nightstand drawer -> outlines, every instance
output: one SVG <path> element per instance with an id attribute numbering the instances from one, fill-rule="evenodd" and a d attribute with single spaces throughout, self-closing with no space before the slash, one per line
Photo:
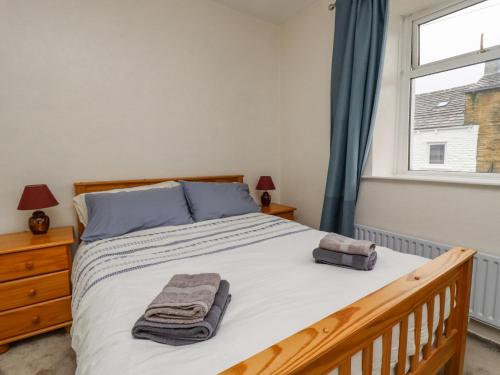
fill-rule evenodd
<path id="1" fill-rule="evenodd" d="M 27 278 L 8 282 L 0 283 L 0 311 L 3 311 L 15 308 L 29 305 L 69 295 L 70 294 L 69 271 L 60 272 Z"/>
<path id="2" fill-rule="evenodd" d="M 41 330 L 48 327 L 66 322 L 71 321 L 70 304 L 71 306 L 71 296 L 40 303 L 35 305 L 20 308 L 0 313 L 0 340 L 21 335 L 35 331 Z"/>
<path id="3" fill-rule="evenodd" d="M 265 214 L 271 215 L 283 218 L 284 219 L 291 220 L 295 220 L 294 213 L 296 209 L 295 207 L 283 205 L 278 203 L 272 203 L 268 206 L 264 207 L 261 208 L 261 212 Z"/>
<path id="4" fill-rule="evenodd" d="M 57 246 L 55 247 L 49 247 L 38 250 L 26 251 L 0 255 L 0 282 L 8 281 L 26 277 L 68 269 L 69 265 L 67 246 Z"/>
<path id="5" fill-rule="evenodd" d="M 291 220 L 294 220 L 294 214 L 292 211 L 291 213 L 286 213 L 276 214 L 274 215 L 285 219 Z"/>

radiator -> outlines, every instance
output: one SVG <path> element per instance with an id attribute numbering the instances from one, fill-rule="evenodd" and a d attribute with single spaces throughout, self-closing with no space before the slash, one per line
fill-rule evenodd
<path id="1" fill-rule="evenodd" d="M 478 252 L 474 259 L 474 265 L 472 286 L 470 308 L 470 317 L 500 329 L 500 257 Z M 399 252 L 417 255 L 433 259 L 454 246 L 437 243 L 370 227 L 362 225 L 356 224 L 355 229 L 355 239 L 369 240 L 380 246 L 383 246 Z"/>

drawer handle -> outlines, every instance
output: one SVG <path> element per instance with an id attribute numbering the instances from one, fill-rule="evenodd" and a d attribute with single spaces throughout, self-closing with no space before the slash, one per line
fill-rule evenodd
<path id="1" fill-rule="evenodd" d="M 28 294 L 30 297 L 34 297 L 37 293 L 36 289 L 34 288 L 30 289 L 30 290 Z"/>
<path id="2" fill-rule="evenodd" d="M 31 261 L 29 261 L 25 263 L 25 265 L 26 269 L 31 270 L 34 266 L 33 262 Z"/>
<path id="3" fill-rule="evenodd" d="M 32 319 L 32 323 L 34 324 L 38 324 L 40 321 L 40 317 L 38 316 L 34 316 Z"/>

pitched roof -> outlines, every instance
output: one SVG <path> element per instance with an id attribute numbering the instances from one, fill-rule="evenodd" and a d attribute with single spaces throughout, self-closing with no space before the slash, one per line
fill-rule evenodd
<path id="1" fill-rule="evenodd" d="M 464 125 L 465 102 L 465 88 L 469 86 L 462 86 L 452 89 L 442 90 L 421 94 L 415 95 L 415 108 L 414 129 L 439 128 Z"/>
<path id="2" fill-rule="evenodd" d="M 465 97 L 467 93 L 475 92 L 493 89 L 500 89 L 500 72 L 485 75 L 476 83 L 445 90 L 441 90 L 427 93 L 419 94 L 415 96 L 415 118 L 414 129 L 419 129 L 442 128 L 464 125 L 465 103 Z"/>
<path id="3" fill-rule="evenodd" d="M 475 92 L 488 90 L 493 89 L 500 89 L 500 72 L 496 72 L 496 73 L 484 75 L 477 83 L 469 85 L 465 92 L 467 93 L 471 92 Z"/>

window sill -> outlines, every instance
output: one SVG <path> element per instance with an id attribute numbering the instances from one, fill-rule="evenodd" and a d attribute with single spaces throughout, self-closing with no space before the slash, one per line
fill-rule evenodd
<path id="1" fill-rule="evenodd" d="M 464 185 L 489 186 L 500 186 L 500 176 L 485 177 L 449 176 L 441 176 L 429 174 L 411 173 L 404 174 L 381 176 L 363 176 L 362 179 L 365 180 L 397 181 L 410 181 L 428 183 L 455 184 Z"/>

